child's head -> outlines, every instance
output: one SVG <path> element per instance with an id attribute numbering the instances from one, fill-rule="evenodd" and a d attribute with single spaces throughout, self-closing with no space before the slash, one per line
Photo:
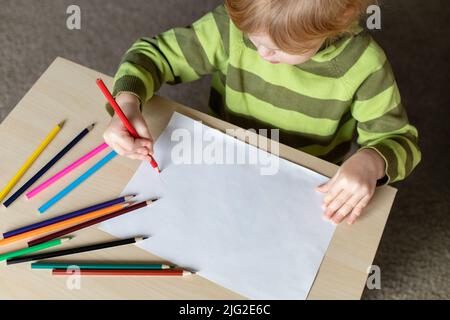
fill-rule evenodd
<path id="1" fill-rule="evenodd" d="M 376 0 L 226 0 L 225 5 L 231 19 L 240 30 L 247 34 L 249 38 L 258 49 L 260 56 L 267 61 L 274 63 L 300 64 L 306 61 L 316 54 L 324 43 L 350 31 L 352 27 L 365 11 L 368 5 L 376 2 Z"/>

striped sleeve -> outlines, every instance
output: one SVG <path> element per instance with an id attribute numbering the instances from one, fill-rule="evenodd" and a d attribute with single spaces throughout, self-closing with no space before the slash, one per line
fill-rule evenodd
<path id="1" fill-rule="evenodd" d="M 421 153 L 418 144 L 418 133 L 416 128 L 409 123 L 405 109 L 402 104 L 399 90 L 394 78 L 389 62 L 386 59 L 379 69 L 373 72 L 366 78 L 357 91 L 352 107 L 352 115 L 357 121 L 358 143 L 363 149 L 370 148 L 378 152 L 381 157 L 385 160 L 386 166 L 386 176 L 383 182 L 390 183 L 402 180 L 409 175 L 421 160 Z"/>
<path id="2" fill-rule="evenodd" d="M 134 43 L 124 56 L 114 78 L 114 88 L 113 95 L 117 96 L 120 92 L 129 92 L 135 94 L 140 100 L 143 106 L 164 83 L 171 84 L 194 81 L 205 75 L 225 70 L 228 57 L 228 42 L 229 19 L 223 6 L 219 7 L 188 27 L 172 29 L 152 38 L 141 38 Z"/>

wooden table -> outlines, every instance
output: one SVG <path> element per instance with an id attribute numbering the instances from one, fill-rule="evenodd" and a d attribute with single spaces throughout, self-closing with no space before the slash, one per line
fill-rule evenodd
<path id="1" fill-rule="evenodd" d="M 112 88 L 112 78 L 58 57 L 3 122 L 0 126 L 0 184 L 1 189 L 53 126 L 63 119 L 67 120 L 64 128 L 18 184 L 23 183 L 82 129 L 93 122 L 97 123 L 94 130 L 45 176 L 48 177 L 102 142 L 102 134 L 111 119 L 103 107 L 105 100 L 95 83 L 96 78 L 102 77 L 108 86 Z M 9 266 L 0 265 L 0 299 L 242 299 L 243 297 L 199 276 L 192 276 L 181 278 L 82 278 L 80 289 L 69 289 L 66 277 L 52 277 L 49 270 L 31 270 L 29 264 Z M 371 265 L 397 190 L 391 187 L 385 186 L 378 189 L 367 211 L 352 228 L 343 223 L 337 228 L 309 295 L 308 299 L 359 299 L 366 283 L 368 269 Z M 122 158 L 116 158 L 44 215 L 47 218 L 118 196 L 140 163 Z M 94 163 L 91 160 L 31 201 L 21 198 L 8 209 L 0 208 L 0 233 L 44 219 L 37 213 L 37 208 Z M 196 119 L 201 120 L 207 125 L 222 130 L 237 127 L 205 114 L 156 96 L 149 103 L 144 113 L 155 138 L 160 134 L 167 124 L 174 110 Z M 158 258 L 135 246 L 126 246 L 64 258 L 79 261 L 118 261 L 135 262 L 162 261 Z M 328 176 L 332 176 L 337 170 L 336 166 L 289 147 L 280 145 L 280 156 Z M 75 233 L 76 237 L 65 248 L 112 240 L 111 236 L 94 227 Z M 0 248 L 0 253 L 20 247 L 25 243 Z"/>

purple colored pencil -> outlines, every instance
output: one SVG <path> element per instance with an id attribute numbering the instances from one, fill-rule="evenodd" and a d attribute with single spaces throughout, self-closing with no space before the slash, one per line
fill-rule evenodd
<path id="1" fill-rule="evenodd" d="M 129 200 L 135 196 L 126 196 L 111 200 L 98 204 L 69 213 L 53 218 L 49 219 L 27 226 L 11 231 L 4 233 L 3 236 L 4 239 L 33 230 L 53 224 L 62 221 L 79 216 L 111 206 L 116 204 L 123 203 Z"/>

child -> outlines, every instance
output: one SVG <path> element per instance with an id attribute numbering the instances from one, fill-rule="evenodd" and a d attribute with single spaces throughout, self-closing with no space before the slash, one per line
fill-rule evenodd
<path id="1" fill-rule="evenodd" d="M 175 84 L 192 81 L 208 74 L 213 74 L 210 106 L 216 116 L 247 129 L 279 129 L 280 142 L 340 165 L 350 149 L 355 131 L 360 149 L 344 162 L 334 177 L 326 183 L 318 187 L 317 191 L 324 193 L 324 218 L 336 224 L 346 217 L 349 224 L 353 224 L 372 198 L 377 185 L 390 183 L 404 179 L 420 161 L 421 155 L 417 142 L 418 136 L 416 128 L 409 124 L 392 71 L 383 51 L 366 31 L 359 27 L 358 21 L 372 0 L 226 0 L 224 4 L 186 28 L 176 28 L 153 38 L 141 38 L 126 53 L 115 77 L 114 96 L 143 139 L 133 139 L 115 115 L 104 135 L 106 142 L 121 155 L 134 159 L 147 160 L 152 152 L 152 138 L 139 109 L 164 83 Z"/>

